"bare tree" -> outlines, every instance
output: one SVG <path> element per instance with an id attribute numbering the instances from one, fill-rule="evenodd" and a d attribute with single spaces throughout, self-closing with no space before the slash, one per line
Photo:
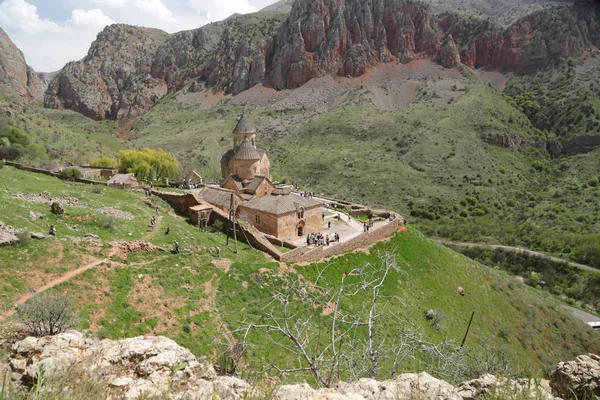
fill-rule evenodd
<path id="1" fill-rule="evenodd" d="M 45 293 L 37 294 L 17 309 L 17 316 L 26 327 L 31 335 L 38 337 L 53 335 L 64 332 L 73 326 L 75 319 L 72 307 L 72 299 L 70 295 L 53 292 L 43 292 Z"/>
<path id="2" fill-rule="evenodd" d="M 320 387 L 331 387 L 341 380 L 356 380 L 366 377 L 377 379 L 394 377 L 409 365 L 413 369 L 425 369 L 442 378 L 455 381 L 468 376 L 475 361 L 467 348 L 461 349 L 454 340 L 435 342 L 427 339 L 419 325 L 402 316 L 401 311 L 405 306 L 400 297 L 391 293 L 387 282 L 392 275 L 395 280 L 401 270 L 393 252 L 380 252 L 376 263 L 368 263 L 345 274 L 336 282 L 327 281 L 325 273 L 330 265 L 321 270 L 313 283 L 294 281 L 284 290 L 276 293 L 257 322 L 245 321 L 240 328 L 234 331 L 244 349 L 252 345 L 253 332 L 257 332 L 270 340 L 272 346 L 284 351 L 292 356 L 286 361 L 273 362 L 268 368 L 283 374 L 309 374 Z"/>

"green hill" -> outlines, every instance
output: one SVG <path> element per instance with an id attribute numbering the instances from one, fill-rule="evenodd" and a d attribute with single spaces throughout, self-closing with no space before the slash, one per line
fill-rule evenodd
<path id="1" fill-rule="evenodd" d="M 345 274 L 368 263 L 378 265 L 380 252 L 391 252 L 401 271 L 389 273 L 382 288 L 382 296 L 396 295 L 404 305 L 389 306 L 391 311 L 422 333 L 424 340 L 435 343 L 450 339 L 457 346 L 464 334 L 471 313 L 476 312 L 465 348 L 472 362 L 453 379 L 476 375 L 490 367 L 478 362 L 485 355 L 508 360 L 511 372 L 542 376 L 557 362 L 585 352 L 597 352 L 600 346 L 600 337 L 583 323 L 575 320 L 548 295 L 527 287 L 505 273 L 485 267 L 431 241 L 413 227 L 363 253 L 350 253 L 321 264 L 291 265 L 275 262 L 243 243 L 237 256 L 227 244 L 225 235 L 216 231 L 203 232 L 171 212 L 165 204 L 155 199 L 152 207 L 145 204 L 143 193 L 104 188 L 100 191 L 93 187 L 5 167 L 0 170 L 0 213 L 5 224 L 34 231 L 45 231 L 50 223 L 58 228 L 58 237 L 37 241 L 28 240 L 18 246 L 2 249 L 1 296 L 0 306 L 3 314 L 30 287 L 39 287 L 71 271 L 95 261 L 102 262 L 55 288 L 60 291 L 74 294 L 81 327 L 101 336 L 116 338 L 145 334 L 167 335 L 199 355 L 208 355 L 214 362 L 222 352 L 223 333 L 243 327 L 243 322 L 260 322 L 273 304 L 273 295 L 288 289 L 297 281 L 320 286 L 323 290 L 335 288 Z M 272 346 L 266 336 L 257 333 L 250 336 L 251 345 L 239 366 L 244 375 L 263 370 L 275 359 L 292 366 L 296 359 Z M 183 252 L 179 255 L 163 252 L 131 253 L 125 258 L 108 243 L 112 240 L 132 241 L 138 238 L 166 248 L 176 239 L 183 243 Z M 319 338 L 332 317 L 324 313 L 327 303 L 315 304 L 308 300 L 294 299 L 298 319 L 311 317 L 311 338 Z M 33 203 L 17 198 L 16 194 L 37 194 L 45 189 L 53 197 L 77 198 L 79 206 L 67 206 L 64 216 L 51 215 L 48 204 Z M 402 370 L 421 369 L 435 371 L 436 367 L 427 362 L 430 357 L 427 350 L 419 350 L 417 359 L 402 364 Z M 365 306 L 364 296 L 340 304 L 340 311 L 348 314 Z M 133 214 L 133 219 L 109 218 L 101 212 L 103 206 Z M 154 206 L 159 207 L 159 228 L 152 232 L 148 227 L 150 217 L 156 214 Z M 423 316 L 430 308 L 442 316 L 434 325 Z M 397 327 L 387 322 L 380 329 L 384 337 L 391 336 Z M 34 222 L 29 219 L 29 211 L 41 212 L 46 218 Z M 209 247 L 221 246 L 224 258 L 218 261 Z M 81 240 L 89 233 L 99 235 L 102 243 Z M 468 293 L 463 297 L 456 293 L 460 285 Z M 171 235 L 163 234 L 166 227 L 171 227 Z M 291 374 L 292 381 L 302 378 Z"/>

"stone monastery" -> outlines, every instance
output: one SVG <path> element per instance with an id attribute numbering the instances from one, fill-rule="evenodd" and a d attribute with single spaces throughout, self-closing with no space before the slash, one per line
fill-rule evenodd
<path id="1" fill-rule="evenodd" d="M 324 204 L 319 201 L 292 193 L 287 189 L 277 189 L 271 180 L 270 165 L 267 153 L 256 148 L 256 130 L 246 115 L 242 115 L 233 132 L 233 147 L 224 154 L 221 160 L 221 173 L 220 188 L 207 186 L 196 192 L 202 200 L 225 211 L 234 208 L 238 218 L 247 222 L 265 234 L 270 235 L 280 240 L 293 242 L 312 232 L 321 232 Z"/>

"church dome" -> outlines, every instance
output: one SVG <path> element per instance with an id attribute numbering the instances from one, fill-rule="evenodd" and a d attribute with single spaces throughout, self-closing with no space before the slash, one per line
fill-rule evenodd
<path id="1" fill-rule="evenodd" d="M 232 160 L 261 160 L 261 155 L 252 144 L 248 139 L 245 139 L 240 146 L 234 155 Z"/>
<path id="2" fill-rule="evenodd" d="M 233 132 L 235 134 L 254 134 L 256 133 L 256 129 L 246 116 L 244 113 L 239 120 Z"/>

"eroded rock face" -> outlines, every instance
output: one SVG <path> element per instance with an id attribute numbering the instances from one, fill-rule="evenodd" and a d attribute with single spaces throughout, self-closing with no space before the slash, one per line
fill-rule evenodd
<path id="1" fill-rule="evenodd" d="M 308 0 L 295 2 L 289 18 L 279 31 L 275 40 L 274 53 L 268 74 L 274 86 L 279 89 L 298 87 L 313 78 L 328 73 L 353 76 L 358 76 L 364 73 L 366 69 L 381 62 L 389 62 L 401 59 L 405 61 L 416 58 L 436 56 L 440 45 L 428 8 L 423 4 L 408 0 L 351 0 L 343 2 L 336 0 Z"/>
<path id="2" fill-rule="evenodd" d="M 47 84 L 32 68 L 28 66 L 22 53 L 11 40 L 4 30 L 0 27 L 0 91 L 12 94 L 17 94 L 23 97 L 38 101 L 42 100 L 45 89 Z"/>
<path id="3" fill-rule="evenodd" d="M 167 39 L 168 34 L 160 30 L 116 24 L 107 27 L 99 34 L 83 60 L 69 63 L 51 81 L 45 94 L 45 106 L 49 108 L 72 109 L 94 119 L 122 119 L 141 114 L 154 104 L 167 93 L 167 87 L 164 81 L 152 77 L 150 73 L 153 59 L 159 46 Z"/>
<path id="4" fill-rule="evenodd" d="M 593 354 L 582 355 L 571 361 L 559 363 L 556 370 L 550 375 L 550 385 L 554 394 L 565 399 L 575 399 L 594 398 L 600 397 L 600 357 Z"/>
<path id="5" fill-rule="evenodd" d="M 173 340 L 163 337 L 138 337 L 115 341 L 89 338 L 76 331 L 70 331 L 52 337 L 38 338 L 29 337 L 13 345 L 10 361 L 13 383 L 28 386 L 32 384 L 39 365 L 43 365 L 47 374 L 59 373 L 73 367 L 107 383 L 109 393 L 123 393 L 127 399 L 136 399 L 141 393 L 161 395 L 169 391 L 168 398 L 209 399 L 216 398 L 234 400 L 240 399 L 248 388 L 248 384 L 240 379 L 229 377 L 217 377 L 214 368 L 203 358 L 198 360 L 190 351 L 177 345 Z"/>

